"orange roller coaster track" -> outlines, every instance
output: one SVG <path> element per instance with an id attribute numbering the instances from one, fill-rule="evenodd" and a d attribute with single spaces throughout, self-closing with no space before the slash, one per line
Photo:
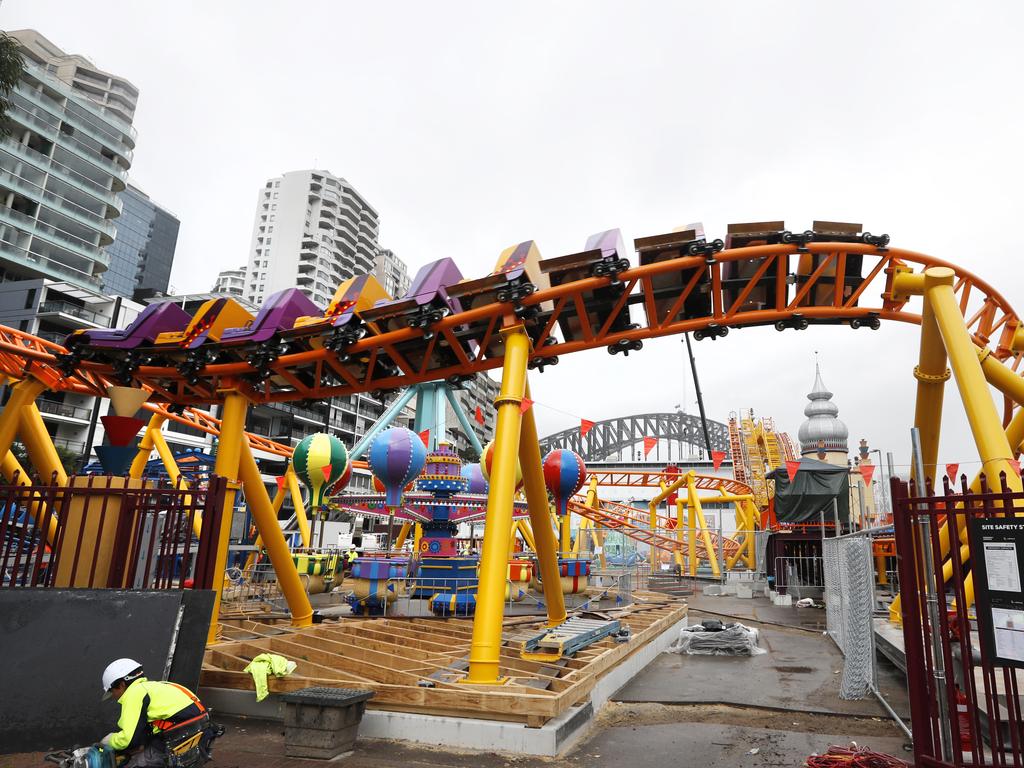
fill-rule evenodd
<path id="1" fill-rule="evenodd" d="M 496 302 L 445 317 L 428 330 L 405 328 L 356 340 L 341 353 L 320 347 L 282 355 L 270 364 L 270 379 L 257 386 L 244 379 L 257 371 L 248 361 L 206 365 L 190 380 L 173 367 L 139 366 L 130 382 L 153 390 L 156 399 L 179 405 L 219 403 L 230 387 L 256 402 L 320 399 L 367 391 L 397 389 L 421 382 L 464 376 L 499 367 L 504 359 L 499 330 L 519 322 L 514 312 L 535 307 L 531 364 L 551 363 L 561 355 L 602 347 L 614 350 L 624 344 L 686 332 L 715 337 L 727 334 L 730 328 L 760 325 L 801 328 L 811 324 L 877 325 L 876 321 L 891 320 L 920 324 L 920 314 L 909 306 L 910 297 L 893 293 L 892 280 L 896 273 L 947 265 L 955 271 L 954 289 L 972 339 L 1018 371 L 1024 346 L 1018 336 L 1020 318 L 994 287 L 959 267 L 919 253 L 858 243 L 807 243 L 802 249 L 797 245 L 762 245 L 725 250 L 711 256 L 685 256 L 630 269 L 617 275 L 625 289 L 599 325 L 591 321 L 587 298 L 594 290 L 607 287 L 615 277 L 591 277 L 563 284 L 522 298 L 519 305 Z M 0 371 L 17 378 L 32 374 L 52 389 L 101 395 L 108 383 L 121 383 L 110 366 L 85 360 L 68 376 L 55 366 L 63 347 L 6 327 L 0 330 Z M 685 302 L 704 280 L 709 287 L 711 311 L 698 317 L 682 317 Z M 722 269 L 728 262 L 740 262 L 749 276 L 723 287 Z M 458 363 L 431 368 L 435 346 L 449 347 Z M 814 256 L 819 263 L 808 275 L 791 272 L 794 257 Z M 578 328 L 575 339 L 562 339 L 555 334 L 560 320 L 572 317 Z M 419 339 L 423 346 L 422 363 L 415 366 L 400 348 Z M 680 287 L 664 312 L 657 308 L 670 302 L 654 286 L 674 279 Z M 863 275 L 838 279 L 854 256 L 863 262 Z M 644 310 L 632 313 L 632 329 L 613 331 L 635 304 Z M 868 293 L 873 282 L 882 290 Z M 863 304 L 873 295 L 881 300 Z"/>

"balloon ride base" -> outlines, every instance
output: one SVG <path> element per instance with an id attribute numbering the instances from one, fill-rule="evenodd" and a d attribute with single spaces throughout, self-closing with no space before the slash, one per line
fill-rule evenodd
<path id="1" fill-rule="evenodd" d="M 369 557 L 363 556 L 356 559 L 353 564 L 351 579 L 351 593 L 345 598 L 353 614 L 364 616 L 379 616 L 384 614 L 388 604 L 393 602 L 406 591 L 405 586 L 408 570 L 409 560 L 402 558 Z"/>
<path id="2" fill-rule="evenodd" d="M 433 596 L 430 602 L 432 612 L 436 615 L 442 617 L 448 617 L 452 616 L 465 617 L 473 615 L 476 607 L 476 595 L 475 591 L 462 591 L 451 593 L 440 593 Z"/>
<path id="3" fill-rule="evenodd" d="M 469 591 L 475 592 L 478 584 L 477 571 L 479 559 L 473 555 L 472 557 L 424 557 L 418 567 L 413 585 L 412 596 L 420 598 L 430 598 L 440 592 L 447 592 L 451 593 Z"/>

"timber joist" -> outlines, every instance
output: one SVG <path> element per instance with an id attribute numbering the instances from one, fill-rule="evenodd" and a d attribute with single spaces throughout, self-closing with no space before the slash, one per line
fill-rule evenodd
<path id="1" fill-rule="evenodd" d="M 472 620 L 453 619 L 348 619 L 301 629 L 249 620 L 230 621 L 221 625 L 223 641 L 207 647 L 200 682 L 205 687 L 253 690 L 253 679 L 243 668 L 259 653 L 276 653 L 298 664 L 293 675 L 267 680 L 271 693 L 282 693 L 312 686 L 352 687 L 374 690 L 376 696 L 367 703 L 369 708 L 496 720 L 513 720 L 537 727 L 587 699 L 599 678 L 687 616 L 687 604 L 656 593 L 634 593 L 638 603 L 606 613 L 631 629 L 630 641 L 621 644 L 608 637 L 554 664 L 523 660 L 518 649 L 521 636 L 543 628 L 541 617 L 518 617 L 505 620 L 500 653 L 501 668 L 511 678 L 506 685 L 463 685 L 472 636 Z"/>

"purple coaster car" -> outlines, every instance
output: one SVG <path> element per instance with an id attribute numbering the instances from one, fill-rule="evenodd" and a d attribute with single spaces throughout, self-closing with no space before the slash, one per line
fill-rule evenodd
<path id="1" fill-rule="evenodd" d="M 289 288 L 271 295 L 261 307 L 251 324 L 242 328 L 227 329 L 221 337 L 221 344 L 227 346 L 245 343 L 261 343 L 269 340 L 281 331 L 290 330 L 299 317 L 322 314 L 322 310 L 297 288 Z"/>
<path id="2" fill-rule="evenodd" d="M 172 301 L 148 305 L 127 328 L 112 330 L 80 330 L 70 334 L 65 345 L 69 347 L 96 347 L 120 349 L 133 349 L 143 345 L 152 344 L 161 333 L 183 331 L 191 321 L 192 317 Z"/>
<path id="3" fill-rule="evenodd" d="M 364 312 L 361 316 L 365 322 L 380 322 L 385 330 L 396 330 L 405 326 L 426 328 L 449 314 L 461 312 L 462 308 L 458 300 L 449 296 L 446 287 L 455 285 L 462 280 L 462 273 L 449 256 L 423 266 L 417 273 L 408 292 L 403 298 L 387 301 L 378 301 L 373 308 Z"/>

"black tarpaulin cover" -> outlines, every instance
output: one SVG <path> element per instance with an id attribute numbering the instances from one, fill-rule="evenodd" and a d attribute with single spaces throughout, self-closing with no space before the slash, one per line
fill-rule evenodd
<path id="1" fill-rule="evenodd" d="M 837 503 L 839 520 L 845 523 L 849 518 L 849 486 L 848 467 L 836 466 L 810 458 L 801 458 L 799 470 L 791 483 L 786 467 L 782 466 L 766 476 L 775 480 L 774 508 L 776 519 L 781 523 L 820 522 L 820 513 L 824 511 L 827 522 L 833 520 L 833 498 Z"/>

